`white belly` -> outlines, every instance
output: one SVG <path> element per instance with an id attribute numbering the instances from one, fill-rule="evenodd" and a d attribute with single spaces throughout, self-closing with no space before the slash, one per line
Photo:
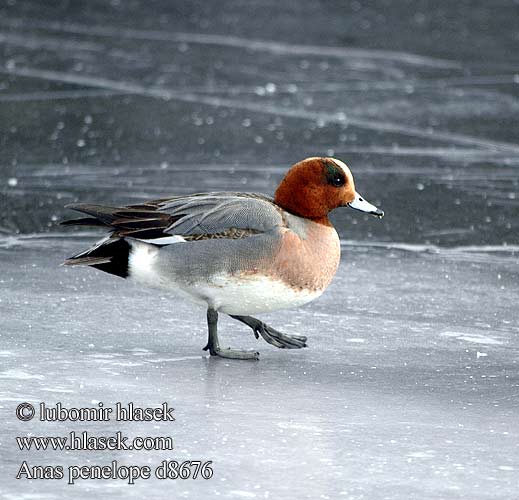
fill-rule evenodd
<path id="1" fill-rule="evenodd" d="M 221 275 L 212 279 L 210 284 L 201 284 L 186 286 L 180 285 L 181 290 L 196 302 L 206 304 L 226 314 L 241 315 L 247 315 L 301 306 L 315 299 L 321 295 L 323 291 L 297 290 L 279 281 L 275 281 L 267 277 L 256 275 L 238 279 L 234 277 Z"/>

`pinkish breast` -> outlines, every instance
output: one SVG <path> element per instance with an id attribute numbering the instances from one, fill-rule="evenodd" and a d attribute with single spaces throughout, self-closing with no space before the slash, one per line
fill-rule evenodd
<path id="1" fill-rule="evenodd" d="M 340 259 L 340 242 L 336 230 L 331 226 L 308 221 L 305 228 L 304 238 L 289 229 L 284 229 L 280 248 L 276 255 L 271 275 L 293 288 L 299 290 L 324 291 L 330 283 L 336 273 Z"/>

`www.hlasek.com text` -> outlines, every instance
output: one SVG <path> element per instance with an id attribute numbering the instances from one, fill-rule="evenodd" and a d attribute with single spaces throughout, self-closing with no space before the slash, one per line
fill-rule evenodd
<path id="1" fill-rule="evenodd" d="M 152 450 L 174 450 L 174 445 L 173 438 L 169 436 L 148 436 L 144 437 L 138 436 L 130 440 L 119 431 L 113 435 L 107 436 L 98 436 L 92 435 L 85 431 L 78 433 L 72 431 L 66 436 L 30 436 L 16 437 L 18 448 L 22 451 L 27 450 L 41 451 L 50 450 L 58 451 L 81 450 L 143 450 L 147 451 Z"/>

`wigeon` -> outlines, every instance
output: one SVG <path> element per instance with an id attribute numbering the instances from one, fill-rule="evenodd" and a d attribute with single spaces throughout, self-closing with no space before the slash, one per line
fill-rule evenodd
<path id="1" fill-rule="evenodd" d="M 86 265 L 146 285 L 176 292 L 207 308 L 208 341 L 204 349 L 214 356 L 237 359 L 258 359 L 259 352 L 220 348 L 217 333 L 218 313 L 224 313 L 250 327 L 256 336 L 277 347 L 290 349 L 306 347 L 306 336 L 284 334 L 250 315 L 303 305 L 319 297 L 330 283 L 339 265 L 340 245 L 338 234 L 328 218 L 330 210 L 346 206 L 381 217 L 385 214 L 356 193 L 352 173 L 342 161 L 327 157 L 306 159 L 292 166 L 279 185 L 273 198 L 262 194 L 233 192 L 200 193 L 150 201 L 142 204 L 118 207 L 84 204 L 74 204 L 67 207 L 91 216 L 63 222 L 67 225 L 103 226 L 109 229 L 110 234 L 90 248 L 66 260 L 64 265 Z"/>

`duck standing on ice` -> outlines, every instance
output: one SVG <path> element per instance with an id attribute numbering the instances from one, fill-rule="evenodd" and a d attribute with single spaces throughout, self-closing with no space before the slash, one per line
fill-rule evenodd
<path id="1" fill-rule="evenodd" d="M 352 174 L 346 165 L 335 158 L 307 158 L 292 166 L 278 187 L 273 198 L 261 194 L 228 192 L 200 193 L 156 200 L 137 205 L 118 207 L 84 204 L 74 204 L 67 207 L 91 216 L 63 222 L 67 225 L 86 225 L 107 227 L 110 234 L 90 248 L 66 260 L 65 265 L 87 265 L 144 285 L 170 290 L 207 307 L 208 341 L 205 348 L 211 355 L 236 359 L 258 359 L 258 352 L 220 348 L 217 332 L 218 313 L 224 313 L 252 328 L 256 336 L 279 348 L 306 348 L 306 336 L 284 334 L 249 315 L 303 305 L 320 296 L 330 283 L 339 265 L 340 245 L 338 234 L 328 219 L 329 212 L 336 208 L 346 206 L 381 217 L 385 214 L 356 193 Z"/>

